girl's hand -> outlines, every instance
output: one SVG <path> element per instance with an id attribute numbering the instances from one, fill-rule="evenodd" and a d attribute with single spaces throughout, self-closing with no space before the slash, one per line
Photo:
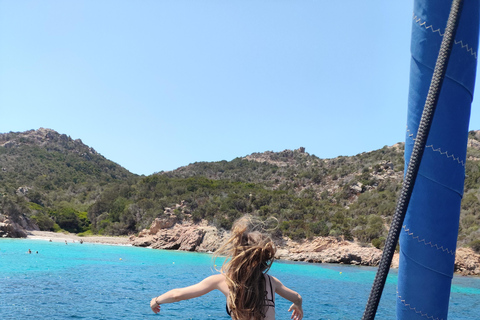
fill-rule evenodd
<path id="1" fill-rule="evenodd" d="M 156 298 L 158 297 L 156 297 L 152 299 L 150 303 L 150 306 L 153 312 L 156 314 L 160 312 L 160 305 L 156 302 Z"/>
<path id="2" fill-rule="evenodd" d="M 301 320 L 303 317 L 303 311 L 302 307 L 295 304 L 292 304 L 288 310 L 289 312 L 292 311 L 292 314 L 291 319 L 296 320 Z"/>

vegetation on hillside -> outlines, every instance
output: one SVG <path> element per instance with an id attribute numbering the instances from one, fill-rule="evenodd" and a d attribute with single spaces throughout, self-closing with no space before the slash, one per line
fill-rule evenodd
<path id="1" fill-rule="evenodd" d="M 43 230 L 59 230 L 63 229 L 72 232 L 83 232 L 90 229 L 90 223 L 87 217 L 87 210 L 103 192 L 106 188 L 121 182 L 135 183 L 137 176 L 113 162 L 104 158 L 93 149 L 85 145 L 79 140 L 74 140 L 69 137 L 48 129 L 41 129 L 18 133 L 12 133 L 0 134 L 0 189 L 2 212 L 18 222 L 24 216 L 30 219 Z"/>
<path id="2" fill-rule="evenodd" d="M 0 191 L 2 195 L 1 212 L 17 220 L 28 218 L 44 230 L 121 235 L 136 233 L 149 226 L 155 218 L 168 214 L 174 214 L 181 218 L 189 217 L 197 221 L 204 219 L 219 227 L 228 229 L 236 218 L 248 213 L 264 217 L 275 216 L 279 222 L 278 234 L 297 239 L 326 235 L 354 239 L 382 248 L 395 207 L 403 176 L 403 143 L 354 156 L 323 159 L 305 153 L 304 149 L 257 153 L 230 161 L 196 163 L 168 172 L 139 177 L 103 157 L 81 142 L 47 129 L 19 133 L 0 134 Z M 465 194 L 462 204 L 459 234 L 460 244 L 468 244 L 479 249 L 480 203 L 479 199 L 480 177 L 480 134 L 471 131 L 466 170 Z"/>

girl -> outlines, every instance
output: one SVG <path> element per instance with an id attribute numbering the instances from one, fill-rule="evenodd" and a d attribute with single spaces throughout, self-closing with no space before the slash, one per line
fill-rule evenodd
<path id="1" fill-rule="evenodd" d="M 215 289 L 220 291 L 226 296 L 226 311 L 234 320 L 275 320 L 275 293 L 293 303 L 288 310 L 292 312 L 291 319 L 298 320 L 303 319 L 302 298 L 298 293 L 286 287 L 276 278 L 267 274 L 274 260 L 276 249 L 271 238 L 262 233 L 261 223 L 250 216 L 245 216 L 234 223 L 231 236 L 223 246 L 217 250 L 216 255 L 226 255 L 227 259 L 223 263 L 220 274 L 210 276 L 198 283 L 189 287 L 174 289 L 152 299 L 150 303 L 152 310 L 156 313 L 160 312 L 160 305 L 199 297 Z"/>

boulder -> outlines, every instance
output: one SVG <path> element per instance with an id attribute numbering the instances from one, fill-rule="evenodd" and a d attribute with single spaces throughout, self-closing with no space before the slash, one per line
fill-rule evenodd
<path id="1" fill-rule="evenodd" d="M 12 238 L 25 238 L 27 237 L 27 233 L 25 229 L 23 228 L 18 224 L 11 220 L 7 218 L 5 219 L 4 217 L 3 222 L 0 222 L 0 237 L 7 238 L 5 237 Z"/>
<path id="2" fill-rule="evenodd" d="M 30 188 L 26 186 L 22 186 L 20 187 L 16 190 L 16 194 L 20 196 L 24 196 L 28 193 L 31 188 Z"/>
<path id="3" fill-rule="evenodd" d="M 200 251 L 204 252 L 213 251 L 218 248 L 218 232 L 216 228 L 208 226 L 205 221 L 203 224 L 195 224 L 190 221 L 180 221 L 173 215 L 169 215 L 165 218 L 159 218 L 155 219 L 150 228 L 142 230 L 137 237 L 131 235 L 130 240 L 134 246 L 149 247 L 160 249 L 191 251 Z M 204 238 L 207 233 L 207 238 L 204 243 Z"/>
<path id="4" fill-rule="evenodd" d="M 373 266 L 378 265 L 382 255 L 382 251 L 373 247 L 369 246 L 364 247 L 354 242 L 336 239 L 335 237 L 317 237 L 312 240 L 292 241 L 288 239 L 284 240 L 284 246 L 279 251 L 277 248 L 277 257 L 288 260 L 321 263 L 337 263 L 358 265 Z"/>
<path id="5" fill-rule="evenodd" d="M 471 248 L 459 248 L 456 252 L 454 271 L 466 276 L 475 275 L 480 275 L 480 255 L 475 253 Z"/>
<path id="6" fill-rule="evenodd" d="M 178 219 L 174 216 L 168 216 L 170 217 L 159 219 L 161 218 L 156 218 L 153 222 L 149 230 L 149 234 L 153 235 L 159 232 L 160 230 L 173 227 L 177 221 Z"/>
<path id="7" fill-rule="evenodd" d="M 225 231 L 219 231 L 216 227 L 210 226 L 203 226 L 202 228 L 205 232 L 204 237 L 203 235 L 203 240 L 198 247 L 196 251 L 203 252 L 213 252 L 217 250 L 220 246 L 223 243 L 224 239 L 228 237 L 230 233 Z"/>
<path id="8" fill-rule="evenodd" d="M 204 230 L 194 225 L 184 224 L 177 224 L 171 228 L 158 231 L 154 238 L 154 242 L 151 246 L 153 247 L 151 248 L 164 249 L 190 251 L 194 251 L 199 246 L 203 239 L 205 232 Z"/>

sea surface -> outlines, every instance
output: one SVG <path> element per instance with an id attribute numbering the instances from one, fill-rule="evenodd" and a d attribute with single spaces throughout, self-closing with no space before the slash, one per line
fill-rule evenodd
<path id="1" fill-rule="evenodd" d="M 215 291 L 197 299 L 164 305 L 160 314 L 154 314 L 149 307 L 150 299 L 173 288 L 191 285 L 210 275 L 215 273 L 212 255 L 186 252 L 155 250 L 144 248 L 83 243 L 70 243 L 23 239 L 0 239 L 0 319 L 196 319 L 229 319 L 225 311 L 225 297 L 220 293 Z M 305 319 L 361 319 L 375 274 L 376 268 L 321 264 L 293 263 L 276 261 L 270 272 L 288 286 L 301 294 L 304 302 Z M 480 279 L 471 277 L 454 277 L 450 302 L 449 319 L 462 320 L 480 318 Z M 392 272 L 389 277 L 380 303 L 376 319 L 395 319 L 396 273 Z M 288 312 L 289 302 L 277 296 L 276 305 L 277 319 L 291 319 Z M 29 248 L 33 254 L 27 254 Z"/>

